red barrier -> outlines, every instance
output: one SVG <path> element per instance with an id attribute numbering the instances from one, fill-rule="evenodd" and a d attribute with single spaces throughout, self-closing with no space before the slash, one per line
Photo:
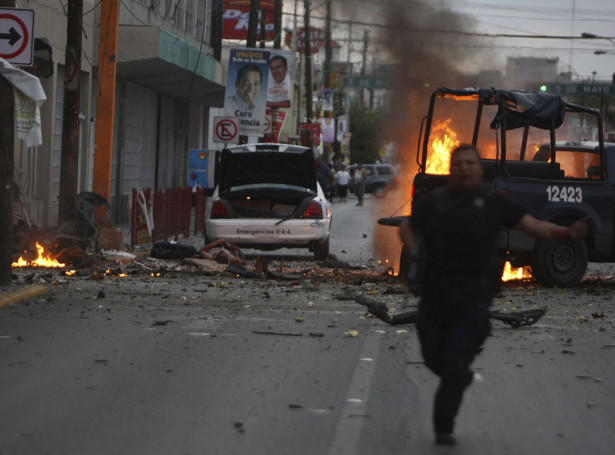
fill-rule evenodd
<path id="1" fill-rule="evenodd" d="M 172 237 L 177 241 L 180 234 L 185 238 L 190 236 L 190 227 L 192 215 L 193 187 L 177 187 L 164 190 L 156 190 L 153 195 L 152 213 L 154 226 L 151 237 L 153 242 L 168 239 Z M 143 219 L 138 215 L 142 212 L 137 201 L 138 195 L 138 189 L 134 188 L 132 194 L 131 239 L 131 248 L 140 243 L 138 232 L 143 229 Z M 202 235 L 204 228 L 204 219 L 206 199 L 202 190 L 196 192 L 194 200 L 195 212 L 194 235 Z M 142 189 L 148 205 L 151 199 L 151 189 Z"/>
<path id="2" fill-rule="evenodd" d="M 195 207 L 194 234 L 195 235 L 204 235 L 205 231 L 205 211 L 207 199 L 205 193 L 202 189 L 196 189 L 194 205 Z"/>

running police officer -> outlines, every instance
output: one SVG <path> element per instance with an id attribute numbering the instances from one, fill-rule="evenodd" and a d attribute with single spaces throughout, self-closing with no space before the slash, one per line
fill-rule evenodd
<path id="1" fill-rule="evenodd" d="M 427 194 L 416 203 L 411 216 L 403 221 L 399 231 L 404 247 L 412 251 L 420 238 L 425 262 L 421 280 L 421 296 L 417 317 L 417 330 L 425 365 L 440 378 L 434 401 L 433 422 L 437 444 L 455 444 L 454 431 L 455 418 L 459 410 L 465 388 L 473 381 L 474 374 L 470 366 L 490 332 L 489 309 L 493 293 L 492 275 L 496 256 L 495 240 L 500 226 L 514 227 L 540 239 L 555 239 L 569 237 L 580 241 L 588 234 L 587 220 L 579 220 L 567 227 L 536 219 L 523 208 L 500 193 L 486 189 L 482 184 L 483 171 L 479 153 L 473 145 L 461 145 L 451 152 L 449 184 Z"/>

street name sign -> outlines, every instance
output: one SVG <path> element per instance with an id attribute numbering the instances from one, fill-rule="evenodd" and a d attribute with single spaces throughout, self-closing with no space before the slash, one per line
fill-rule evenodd
<path id="1" fill-rule="evenodd" d="M 560 95 L 615 95 L 615 85 L 607 84 L 555 84 L 549 87 L 549 91 L 555 94 Z"/>
<path id="2" fill-rule="evenodd" d="M 349 88 L 381 89 L 388 88 L 388 81 L 385 79 L 374 77 L 348 76 L 343 76 L 343 86 Z"/>
<path id="3" fill-rule="evenodd" d="M 34 11 L 29 9 L 7 8 L 0 8 L 0 57 L 15 65 L 26 66 L 31 66 L 33 62 L 34 36 L 33 37 L 34 21 Z"/>

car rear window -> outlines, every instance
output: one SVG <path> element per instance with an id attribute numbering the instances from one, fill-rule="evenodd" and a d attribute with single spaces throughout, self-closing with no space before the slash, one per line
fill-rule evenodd
<path id="1" fill-rule="evenodd" d="M 387 166 L 378 166 L 377 168 L 379 176 L 380 175 L 389 175 L 393 174 L 392 169 L 391 167 Z"/>

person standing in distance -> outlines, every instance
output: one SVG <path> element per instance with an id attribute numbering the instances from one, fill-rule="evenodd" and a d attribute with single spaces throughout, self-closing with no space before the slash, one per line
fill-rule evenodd
<path id="1" fill-rule="evenodd" d="M 401 222 L 399 233 L 404 246 L 410 252 L 417 247 L 417 238 L 422 237 L 424 265 L 420 286 L 421 294 L 416 322 L 421 351 L 426 366 L 440 378 L 435 397 L 433 411 L 433 423 L 437 444 L 455 445 L 454 426 L 465 389 L 473 382 L 474 374 L 470 366 L 490 332 L 489 309 L 492 298 L 494 285 L 491 281 L 496 260 L 496 237 L 500 227 L 517 228 L 537 238 L 549 240 L 568 237 L 581 242 L 586 237 L 589 229 L 586 218 L 579 220 L 567 227 L 536 219 L 526 209 L 499 192 L 489 190 L 482 184 L 483 170 L 478 150 L 474 146 L 465 144 L 458 147 L 451 152 L 449 184 L 427 194 L 414 205 L 412 215 Z"/>
<path id="2" fill-rule="evenodd" d="M 367 172 L 363 166 L 363 163 L 358 163 L 358 165 L 354 172 L 353 179 L 355 190 L 358 199 L 357 206 L 363 206 L 363 203 L 365 191 L 365 185 L 367 178 Z"/>

